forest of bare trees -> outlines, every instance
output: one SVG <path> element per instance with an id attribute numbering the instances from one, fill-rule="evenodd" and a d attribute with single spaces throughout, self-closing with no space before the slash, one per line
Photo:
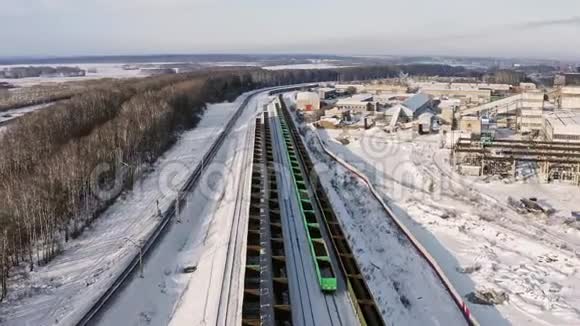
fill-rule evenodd
<path id="1" fill-rule="evenodd" d="M 78 236 L 115 198 L 124 189 L 131 188 L 135 172 L 128 169 L 151 164 L 174 143 L 182 130 L 195 127 L 204 111 L 205 103 L 232 100 L 245 91 L 261 87 L 307 82 L 343 79 L 357 80 L 396 76 L 401 68 L 385 67 L 324 70 L 293 70 L 272 72 L 254 68 L 230 70 L 226 69 L 126 80 L 114 80 L 99 84 L 51 108 L 23 116 L 0 136 L 0 300 L 6 298 L 10 273 L 15 268 L 24 266 L 31 271 L 37 266 L 45 264 L 58 254 L 63 243 Z M 112 184 L 119 181 L 120 175 L 122 187 L 106 199 L 90 190 L 112 188 Z M 93 177 L 95 168 L 104 163 L 112 169 Z"/>

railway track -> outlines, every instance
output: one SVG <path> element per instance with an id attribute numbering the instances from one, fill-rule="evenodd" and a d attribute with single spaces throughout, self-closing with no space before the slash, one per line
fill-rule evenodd
<path id="1" fill-rule="evenodd" d="M 293 188 L 299 204 L 301 218 L 305 227 L 310 251 L 313 259 L 319 284 L 322 291 L 332 292 L 337 289 L 337 280 L 336 273 L 332 265 L 327 244 L 322 232 L 321 226 L 316 215 L 314 199 L 308 190 L 306 174 L 303 170 L 299 159 L 297 150 L 289 128 L 286 119 L 280 119 L 281 128 L 284 139 L 285 151 L 288 159 L 291 165 L 291 169 L 290 173 L 293 181 Z M 281 113 L 280 107 L 277 113 Z"/>
<path id="2" fill-rule="evenodd" d="M 291 297 L 293 301 L 292 310 L 293 325 L 305 326 L 318 325 L 354 325 L 358 324 L 351 302 L 345 290 L 344 281 L 339 282 L 338 290 L 331 293 L 321 290 L 310 248 L 310 244 L 300 209 L 299 200 L 295 194 L 295 183 L 291 172 L 292 168 L 287 153 L 279 117 L 274 115 L 273 120 L 272 136 L 274 139 L 275 157 L 278 168 L 276 170 L 279 189 L 280 206 L 285 244 L 287 253 L 289 286 Z"/>
<path id="3" fill-rule="evenodd" d="M 327 261 L 331 267 L 329 251 L 324 252 L 325 256 L 321 256 L 321 242 L 326 247 L 324 233 L 330 238 L 329 244 L 334 254 L 338 259 L 339 273 L 344 277 L 346 288 L 353 303 L 357 318 L 361 325 L 386 325 L 368 287 L 338 219 L 319 180 L 310 157 L 281 95 L 279 97 L 281 107 L 278 107 L 278 114 L 281 118 L 282 129 L 288 146 L 288 154 L 292 167 L 292 173 L 295 178 L 296 191 L 300 200 L 305 205 L 301 206 L 305 224 L 311 234 L 310 240 L 316 244 L 312 255 L 317 260 Z M 321 290 L 331 292 L 337 289 L 329 289 L 329 283 L 328 278 L 323 278 L 324 274 L 318 274 L 319 276 Z M 327 309 L 337 309 L 336 301 L 331 294 L 325 297 L 327 303 Z M 335 285 L 337 274 L 333 269 Z M 340 319 L 338 324 L 345 324 Z M 304 171 L 298 174 L 298 170 Z"/>
<path id="4" fill-rule="evenodd" d="M 260 93 L 264 92 L 264 90 L 258 90 L 250 93 L 237 110 L 231 117 L 222 131 L 206 153 L 202 156 L 201 163 L 195 169 L 184 184 L 178 193 L 182 195 L 190 192 L 200 181 L 206 166 L 210 164 L 220 149 L 244 110 L 255 96 Z M 80 326 L 90 325 L 93 320 L 111 301 L 117 292 L 123 288 L 125 282 L 129 281 L 139 265 L 139 255 L 136 253 L 121 273 L 117 276 L 113 282 L 86 311 L 75 325 Z M 148 238 L 144 240 L 142 250 L 143 258 L 146 259 L 156 245 L 162 238 L 176 212 L 177 205 L 182 205 L 185 199 L 184 195 L 172 201 L 167 209 L 161 215 L 161 220 Z M 310 87 L 315 85 L 307 85 L 303 86 L 282 86 L 269 89 L 269 94 L 274 94 L 305 87 Z"/>
<path id="5" fill-rule="evenodd" d="M 242 103 L 238 109 L 230 119 L 221 133 L 200 161 L 205 163 L 200 165 L 199 163 L 178 194 L 184 194 L 190 192 L 197 184 L 200 180 L 203 173 L 204 169 L 214 158 L 240 116 L 250 101 L 258 92 L 257 91 L 250 94 Z M 117 291 L 122 288 L 125 282 L 129 280 L 139 265 L 139 255 L 135 254 L 130 262 L 124 270 L 117 277 L 113 282 L 86 312 L 76 325 L 81 326 L 89 325 L 92 321 L 114 296 Z M 174 199 L 171 203 L 168 209 L 162 213 L 161 221 L 155 228 L 151 235 L 146 239 L 142 248 L 143 257 L 146 258 L 164 234 L 176 212 L 176 207 L 183 204 L 184 197 Z"/>
<path id="6" fill-rule="evenodd" d="M 243 253 L 241 250 L 244 234 L 248 234 L 244 222 L 244 214 L 245 204 L 247 201 L 245 197 L 247 189 L 245 180 L 248 180 L 248 173 L 251 169 L 252 163 L 249 159 L 250 152 L 253 152 L 253 147 L 246 149 L 242 149 L 243 152 L 241 156 L 242 169 L 238 175 L 239 181 L 235 202 L 235 209 L 227 245 L 226 262 L 224 273 L 222 277 L 222 281 L 216 326 L 221 325 L 226 326 L 238 324 L 237 314 L 240 306 L 239 291 L 240 287 L 239 282 L 239 276 L 236 272 L 240 270 L 241 263 L 240 260 Z M 245 144 L 252 144 L 253 131 L 249 130 L 246 135 Z"/>
<path id="7" fill-rule="evenodd" d="M 274 168 L 274 159 L 271 138 L 268 113 L 264 112 L 263 118 L 256 119 L 252 181 L 252 193 L 250 205 L 246 252 L 245 283 L 242 313 L 242 325 L 247 326 L 292 325 L 292 316 L 289 291 L 283 230 L 278 197 L 278 190 Z"/>

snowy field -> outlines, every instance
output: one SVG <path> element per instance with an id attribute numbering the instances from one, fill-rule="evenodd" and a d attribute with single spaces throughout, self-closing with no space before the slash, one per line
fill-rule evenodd
<path id="1" fill-rule="evenodd" d="M 202 153 L 206 152 L 236 109 L 248 95 L 244 94 L 233 103 L 209 105 L 201 121 L 196 128 L 185 132 L 176 144 L 159 159 L 153 172 L 143 177 L 133 190 L 124 194 L 94 222 L 91 228 L 78 239 L 71 241 L 66 245 L 62 254 L 46 266 L 38 268 L 30 274 L 20 273 L 12 281 L 8 300 L 0 304 L 0 325 L 71 325 L 82 316 L 84 312 L 109 285 L 117 274 L 128 264 L 137 250 L 131 241 L 137 242 L 147 237 L 159 221 L 156 204 L 158 201 L 160 210 L 165 210 L 176 195 L 175 189 L 179 189 L 198 163 Z M 196 213 L 203 214 L 203 202 L 199 202 Z M 145 300 L 150 296 L 141 296 Z M 147 315 L 141 317 L 148 319 Z"/>
<path id="2" fill-rule="evenodd" d="M 125 78 L 140 78 L 148 76 L 140 72 L 140 69 L 132 70 L 126 70 L 122 68 L 127 63 L 72 63 L 70 64 L 37 64 L 15 65 L 0 65 L 0 70 L 13 67 L 24 66 L 77 67 L 86 71 L 86 76 L 82 77 L 36 77 L 13 79 L 0 78 L 0 82 L 6 82 L 21 87 L 28 87 L 39 84 L 50 83 L 58 83 L 74 81 L 79 81 L 95 79 L 110 78 L 120 79 Z M 334 65 L 331 61 L 312 61 L 314 63 L 266 66 L 262 67 L 263 69 L 270 70 L 297 69 L 325 69 L 340 68 L 341 66 Z M 260 67 L 260 62 L 203 62 L 199 65 L 207 67 L 233 67 L 237 66 L 244 67 Z M 149 68 L 166 64 L 180 64 L 180 62 L 150 62 L 152 63 L 127 64 L 142 68 Z"/>
<path id="3" fill-rule="evenodd" d="M 32 64 L 8 66 L 0 66 L 0 70 L 7 68 L 19 66 L 43 66 L 58 67 L 62 66 L 77 67 L 86 71 L 86 76 L 82 77 L 35 77 L 15 79 L 10 79 L 0 78 L 0 82 L 6 82 L 21 87 L 27 87 L 39 84 L 48 83 L 58 83 L 74 81 L 79 81 L 95 79 L 110 78 L 114 78 L 118 79 L 125 78 L 131 78 L 144 77 L 147 75 L 140 74 L 140 70 L 125 70 L 121 67 L 125 64 L 107 64 L 85 63 L 83 64 Z M 92 73 L 90 70 L 97 71 Z"/>
<path id="4" fill-rule="evenodd" d="M 580 209 L 580 187 L 564 184 L 537 184 L 533 178 L 526 181 L 510 182 L 499 181 L 492 178 L 466 178 L 453 172 L 449 164 L 449 150 L 441 149 L 439 135 L 417 136 L 407 132 L 388 134 L 375 128 L 368 131 L 318 130 L 319 134 L 332 151 L 362 171 L 369 177 L 388 203 L 406 225 L 437 260 L 460 294 L 464 296 L 476 289 L 490 289 L 504 291 L 509 294 L 509 302 L 495 307 L 469 304 L 471 311 L 483 325 L 580 325 L 580 233 L 562 222 L 570 216 L 570 211 Z M 507 204 L 508 195 L 517 200 L 523 197 L 537 197 L 540 202 L 556 211 L 550 218 L 528 214 L 521 215 Z M 336 138 L 347 138 L 350 143 L 343 146 Z"/>
<path id="5" fill-rule="evenodd" d="M 343 68 L 343 66 L 339 66 L 328 63 L 310 63 L 306 64 L 301 64 L 283 65 L 267 66 L 261 67 L 266 70 L 271 70 L 276 71 L 274 70 L 296 69 L 326 69 Z"/>
<path id="6" fill-rule="evenodd" d="M 0 112 L 0 125 L 2 125 L 9 121 L 22 116 L 29 113 L 42 109 L 43 109 L 55 103 L 53 102 L 54 103 L 49 103 L 43 104 L 24 107 L 22 108 L 9 110 Z"/>

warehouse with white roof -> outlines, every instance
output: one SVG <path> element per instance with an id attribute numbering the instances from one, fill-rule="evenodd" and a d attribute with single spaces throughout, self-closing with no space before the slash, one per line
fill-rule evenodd
<path id="1" fill-rule="evenodd" d="M 545 114 L 545 118 L 544 133 L 546 140 L 550 141 L 561 142 L 580 143 L 580 112 L 568 111 L 560 111 L 549 114 Z"/>

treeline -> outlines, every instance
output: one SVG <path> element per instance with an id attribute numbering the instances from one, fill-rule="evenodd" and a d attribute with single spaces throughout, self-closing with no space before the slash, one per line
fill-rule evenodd
<path id="1" fill-rule="evenodd" d="M 36 88 L 19 89 L 11 91 L 7 89 L 0 89 L 0 112 L 35 105 L 53 102 L 70 98 L 79 92 L 78 90 L 66 88 L 45 87 Z"/>
<path id="2" fill-rule="evenodd" d="M 77 67 L 57 66 L 58 67 L 42 66 L 30 66 L 24 67 L 20 66 L 18 67 L 10 67 L 0 70 L 0 78 L 15 79 L 35 77 L 46 76 L 52 76 L 75 77 L 85 76 L 86 71 Z"/>
<path id="3" fill-rule="evenodd" d="M 284 70 L 273 72 L 261 71 L 262 76 L 257 78 L 275 82 L 286 83 L 295 83 L 321 81 L 361 81 L 374 79 L 398 77 L 400 73 L 405 73 L 411 76 L 429 76 L 452 77 L 471 77 L 480 78 L 484 75 L 482 72 L 468 69 L 464 67 L 433 64 L 412 64 L 408 65 L 390 65 L 370 66 L 354 67 L 335 69 L 305 70 Z"/>
<path id="4" fill-rule="evenodd" d="M 82 80 L 51 84 L 42 84 L 29 87 L 16 88 L 9 90 L 0 88 L 0 112 L 34 105 L 48 103 L 68 99 L 76 95 L 83 93 L 87 90 L 103 87 L 116 83 L 115 79 L 96 79 L 92 80 Z"/>
<path id="5" fill-rule="evenodd" d="M 141 167 L 153 162 L 177 139 L 177 131 L 193 127 L 199 121 L 207 101 L 220 101 L 227 97 L 232 98 L 254 86 L 229 73 L 221 72 L 210 76 L 206 73 L 184 76 L 160 77 L 126 81 L 116 81 L 107 86 L 94 89 L 51 108 L 28 115 L 19 120 L 0 137 L 0 215 L 0 269 L 1 299 L 7 295 L 7 284 L 10 268 L 24 264 L 31 270 L 37 265 L 46 263 L 59 252 L 62 242 L 78 236 L 123 189 L 131 186 L 133 173 L 128 167 Z M 113 189 L 113 184 L 121 178 L 122 187 L 106 196 L 91 191 L 95 189 Z M 94 179 L 93 171 L 100 165 L 112 168 Z"/>
<path id="6" fill-rule="evenodd" d="M 243 92 L 260 87 L 308 82 L 335 80 L 342 78 L 358 80 L 396 76 L 401 71 L 391 67 L 374 67 L 325 70 L 303 70 L 269 71 L 254 68 L 224 69 L 130 80 L 112 80 L 100 84 L 46 110 L 42 110 L 22 117 L 0 136 L 0 257 L 0 299 L 6 298 L 11 268 L 25 264 L 29 270 L 46 263 L 58 253 L 63 243 L 78 236 L 116 197 L 124 189 L 131 187 L 141 167 L 150 165 L 175 142 L 180 131 L 194 127 L 202 116 L 206 103 L 233 100 Z M 104 196 L 93 189 L 116 189 Z M 95 177 L 93 171 L 104 166 L 109 168 Z M 113 186 L 120 181 L 122 187 Z"/>

